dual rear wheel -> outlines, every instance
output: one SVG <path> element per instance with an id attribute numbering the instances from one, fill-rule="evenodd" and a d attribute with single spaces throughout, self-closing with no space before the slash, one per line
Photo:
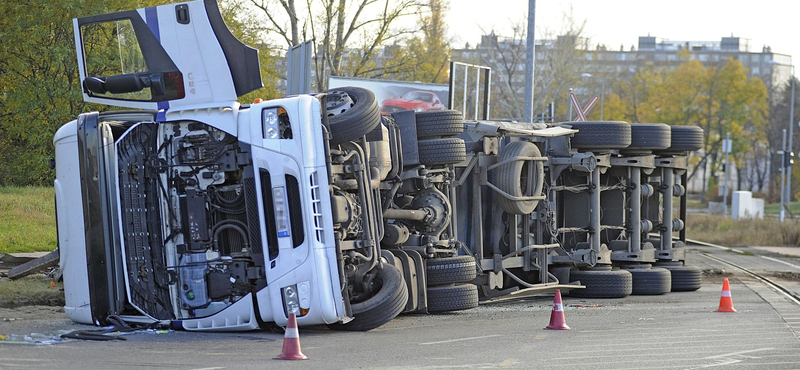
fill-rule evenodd
<path id="1" fill-rule="evenodd" d="M 426 260 L 427 290 L 427 306 L 428 312 L 444 312 L 470 309 L 478 306 L 479 299 L 477 286 L 469 282 L 477 276 L 477 266 L 474 258 L 470 256 L 455 256 L 453 257 L 432 258 Z"/>

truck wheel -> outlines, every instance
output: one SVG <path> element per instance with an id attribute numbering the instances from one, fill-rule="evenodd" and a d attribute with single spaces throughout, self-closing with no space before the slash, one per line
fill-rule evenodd
<path id="1" fill-rule="evenodd" d="M 534 161 L 532 167 L 530 161 L 513 161 L 497 168 L 497 187 L 513 196 L 521 197 L 526 195 L 530 190 L 530 195 L 536 196 L 541 195 L 544 178 L 543 161 Z M 540 151 L 535 144 L 525 141 L 515 141 L 506 145 L 503 149 L 500 158 L 500 162 L 515 157 L 541 157 Z M 498 203 L 505 212 L 517 215 L 530 214 L 536 207 L 539 200 L 513 200 L 500 195 Z M 533 183 L 528 183 L 529 171 L 533 171 Z"/>
<path id="2" fill-rule="evenodd" d="M 326 108 L 332 137 L 329 143 L 336 145 L 355 140 L 372 131 L 380 122 L 380 113 L 377 102 L 373 93 L 366 89 L 354 87 L 343 87 L 325 91 L 327 98 Z"/>
<path id="3" fill-rule="evenodd" d="M 454 136 L 462 133 L 464 129 L 464 125 L 461 112 L 454 110 L 442 110 L 440 111 L 427 111 L 415 113 L 417 136 L 420 139 L 435 138 L 449 136 Z"/>
<path id="4" fill-rule="evenodd" d="M 474 308 L 478 306 L 478 287 L 473 284 L 462 284 L 458 285 L 448 285 L 429 287 L 427 289 L 427 308 L 429 312 L 442 312 L 464 310 Z"/>
<path id="5" fill-rule="evenodd" d="M 672 283 L 670 270 L 655 267 L 653 268 L 637 268 L 625 269 L 632 274 L 632 295 L 660 295 L 670 292 Z"/>
<path id="6" fill-rule="evenodd" d="M 460 163 L 466 159 L 466 148 L 463 139 L 457 138 L 441 138 L 437 139 L 422 140 L 418 141 L 418 152 L 420 164 L 427 165 L 443 165 Z"/>
<path id="7" fill-rule="evenodd" d="M 377 268 L 377 275 L 374 279 L 373 284 L 381 284 L 376 294 L 364 301 L 351 304 L 354 319 L 346 324 L 337 323 L 328 325 L 329 329 L 349 331 L 367 331 L 381 326 L 396 317 L 405 307 L 408 300 L 408 292 L 402 274 L 398 268 L 387 263 L 383 263 L 381 268 Z"/>
<path id="8" fill-rule="evenodd" d="M 475 259 L 471 256 L 454 256 L 456 257 L 436 258 L 426 259 L 426 277 L 428 286 L 468 282 L 474 279 L 477 275 L 477 268 Z"/>
<path id="9" fill-rule="evenodd" d="M 702 272 L 697 266 L 684 266 L 681 262 L 668 262 L 656 263 L 654 266 L 665 268 L 671 272 L 671 291 L 675 292 L 682 291 L 693 291 L 697 290 L 701 287 L 702 279 Z"/>
<path id="10" fill-rule="evenodd" d="M 570 273 L 570 280 L 579 282 L 586 287 L 582 289 L 575 289 L 570 291 L 569 295 L 573 297 L 600 298 L 622 298 L 631 294 L 632 290 L 632 275 L 628 271 L 622 270 L 572 270 Z"/>
<path id="11" fill-rule="evenodd" d="M 579 130 L 571 139 L 572 148 L 590 151 L 592 150 L 613 149 L 622 149 L 628 147 L 631 143 L 631 125 L 626 122 L 612 121 L 601 121 L 597 122 L 569 122 L 568 124 L 571 128 Z"/>
<path id="12" fill-rule="evenodd" d="M 667 154 L 682 154 L 683 152 L 699 150 L 703 147 L 703 140 L 704 134 L 703 129 L 697 126 L 684 126 L 672 125 L 671 128 L 671 142 L 670 147 L 658 153 Z"/>
<path id="13" fill-rule="evenodd" d="M 636 123 L 630 125 L 631 129 L 631 144 L 621 152 L 625 153 L 644 152 L 649 152 L 655 150 L 662 150 L 668 148 L 671 142 L 671 131 L 670 126 L 662 123 Z"/>

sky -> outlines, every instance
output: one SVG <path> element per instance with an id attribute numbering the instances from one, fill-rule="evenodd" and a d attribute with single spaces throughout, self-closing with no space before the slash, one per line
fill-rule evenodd
<path id="1" fill-rule="evenodd" d="M 599 44 L 605 44 L 609 49 L 618 50 L 621 44 L 628 51 L 632 45 L 638 47 L 638 37 L 648 35 L 672 41 L 706 41 L 719 42 L 722 37 L 733 36 L 748 40 L 750 52 L 761 52 L 763 46 L 770 46 L 773 53 L 795 56 L 793 63 L 800 63 L 800 21 L 800 0 L 727 0 L 658 0 L 537 0 L 535 14 L 536 39 L 546 29 L 558 35 L 562 31 L 564 15 L 571 12 L 576 23 L 585 22 L 584 35 L 590 39 L 590 49 Z M 528 0 L 450 0 L 450 8 L 447 15 L 449 31 L 454 47 L 461 48 L 468 41 L 473 48 L 480 40 L 480 36 L 492 30 L 500 36 L 512 36 L 510 24 L 523 22 L 528 12 Z"/>

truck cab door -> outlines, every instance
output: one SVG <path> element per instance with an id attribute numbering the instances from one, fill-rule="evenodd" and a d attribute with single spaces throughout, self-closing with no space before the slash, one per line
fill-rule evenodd
<path id="1" fill-rule="evenodd" d="M 215 0 L 200 0 L 75 19 L 73 23 L 82 92 L 86 102 L 133 108 L 166 110 L 178 108 L 204 106 L 224 106 L 236 101 L 237 97 L 262 87 L 257 50 L 244 45 L 233 36 L 225 25 Z"/>

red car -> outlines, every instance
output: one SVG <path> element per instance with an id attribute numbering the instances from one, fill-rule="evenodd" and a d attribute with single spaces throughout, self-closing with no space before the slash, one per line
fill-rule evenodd
<path id="1" fill-rule="evenodd" d="M 381 111 L 385 113 L 389 113 L 408 110 L 418 111 L 441 110 L 446 108 L 437 95 L 434 93 L 426 91 L 409 91 L 401 97 L 384 100 L 381 105 Z"/>

